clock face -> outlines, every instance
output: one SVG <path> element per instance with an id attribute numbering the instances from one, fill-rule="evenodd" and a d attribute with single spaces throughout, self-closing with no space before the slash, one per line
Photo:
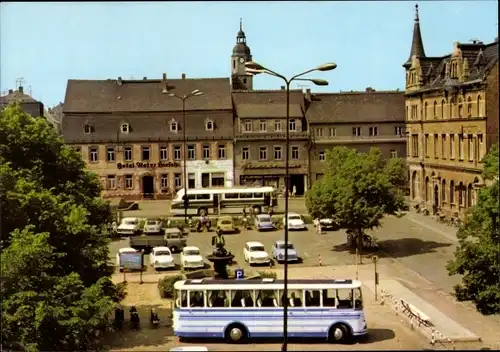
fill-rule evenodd
<path id="1" fill-rule="evenodd" d="M 244 63 L 245 62 L 244 58 L 241 58 L 239 59 L 240 63 Z"/>

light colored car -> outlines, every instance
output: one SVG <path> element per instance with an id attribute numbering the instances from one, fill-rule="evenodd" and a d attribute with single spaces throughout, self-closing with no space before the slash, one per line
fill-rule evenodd
<path id="1" fill-rule="evenodd" d="M 125 253 L 139 253 L 138 251 L 133 248 L 125 247 L 127 248 L 121 248 L 119 249 L 117 254 L 116 255 L 116 266 L 120 269 L 118 270 L 123 271 L 123 265 L 121 265 L 120 260 L 120 254 Z"/>
<path id="2" fill-rule="evenodd" d="M 146 220 L 144 225 L 143 232 L 145 234 L 160 234 L 164 233 L 162 228 L 163 224 L 161 220 L 157 219 L 150 219 Z"/>
<path id="3" fill-rule="evenodd" d="M 244 247 L 244 257 L 245 261 L 251 265 L 258 264 L 269 264 L 271 260 L 268 253 L 267 253 L 263 244 L 255 241 L 247 242 Z"/>
<path id="4" fill-rule="evenodd" d="M 276 258 L 276 261 L 281 262 L 285 261 L 285 241 L 283 240 L 277 240 L 274 244 L 272 248 L 272 255 L 275 260 Z M 289 241 L 288 242 L 288 262 L 298 261 L 298 256 L 295 248 L 293 244 Z"/>
<path id="5" fill-rule="evenodd" d="M 127 217 L 122 219 L 120 224 L 117 229 L 117 234 L 121 236 L 132 236 L 139 233 L 139 221 L 137 218 Z"/>
<path id="6" fill-rule="evenodd" d="M 168 247 L 161 246 L 153 248 L 150 254 L 150 265 L 156 269 L 164 269 L 175 268 L 175 264 L 174 259 L 170 250 Z"/>
<path id="7" fill-rule="evenodd" d="M 288 226 L 289 231 L 290 230 L 305 230 L 307 229 L 305 224 L 300 214 L 294 213 L 288 213 L 286 217 L 283 217 L 283 226 Z"/>
<path id="8" fill-rule="evenodd" d="M 186 246 L 188 247 L 184 247 L 181 253 L 181 264 L 184 269 L 203 269 L 205 265 L 204 260 L 198 247 L 190 246 Z"/>
<path id="9" fill-rule="evenodd" d="M 267 214 L 260 214 L 255 216 L 254 222 L 254 226 L 258 231 L 273 230 L 274 228 L 274 224 L 273 224 L 271 216 Z"/>
<path id="10" fill-rule="evenodd" d="M 218 218 L 217 223 L 217 228 L 221 229 L 223 233 L 234 233 L 236 229 L 235 228 L 233 218 L 230 216 L 222 216 Z"/>
<path id="11" fill-rule="evenodd" d="M 325 218 L 323 219 L 319 219 L 319 222 L 321 225 L 322 230 L 334 230 L 337 228 L 337 224 L 331 219 Z M 314 225 L 315 228 L 317 225 L 315 220 Z"/>

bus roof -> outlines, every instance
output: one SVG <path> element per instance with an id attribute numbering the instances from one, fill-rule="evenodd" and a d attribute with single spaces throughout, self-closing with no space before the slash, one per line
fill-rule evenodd
<path id="1" fill-rule="evenodd" d="M 258 280 L 224 280 L 200 279 L 177 281 L 174 285 L 174 289 L 207 290 L 216 290 L 225 289 L 229 290 L 234 289 L 271 289 L 269 290 L 283 289 L 284 280 L 264 279 Z M 329 280 L 325 279 L 293 279 L 288 281 L 288 290 L 307 289 L 339 289 L 343 288 L 347 289 L 358 288 L 363 284 L 358 280 L 336 279 Z"/>
<path id="2" fill-rule="evenodd" d="M 242 187 L 208 188 L 191 188 L 187 190 L 187 194 L 203 194 L 224 193 L 238 193 L 242 192 L 255 193 L 262 193 L 273 192 L 275 188 L 268 186 L 264 186 L 262 187 Z M 178 197 L 184 195 L 184 190 L 183 188 L 176 192 Z"/>

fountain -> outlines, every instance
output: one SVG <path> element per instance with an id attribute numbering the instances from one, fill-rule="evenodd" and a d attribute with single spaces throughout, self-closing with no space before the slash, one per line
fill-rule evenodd
<path id="1" fill-rule="evenodd" d="M 212 254 L 207 256 L 208 260 L 213 263 L 213 267 L 215 272 L 215 278 L 222 279 L 228 279 L 227 266 L 234 260 L 234 255 L 229 252 L 225 249 L 225 242 L 220 229 L 217 229 L 217 235 L 212 237 L 212 245 L 215 247 Z"/>

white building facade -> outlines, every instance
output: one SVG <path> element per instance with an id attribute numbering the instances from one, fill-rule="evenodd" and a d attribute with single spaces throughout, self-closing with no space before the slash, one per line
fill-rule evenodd
<path id="1" fill-rule="evenodd" d="M 220 187 L 232 187 L 234 184 L 234 164 L 233 160 L 195 160 L 186 162 L 186 168 L 188 183 L 188 188 L 197 188 Z"/>

